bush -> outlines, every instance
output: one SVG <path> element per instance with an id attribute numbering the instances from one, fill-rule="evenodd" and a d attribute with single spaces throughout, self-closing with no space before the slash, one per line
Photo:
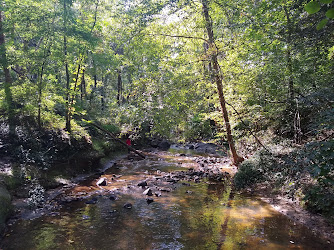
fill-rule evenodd
<path id="1" fill-rule="evenodd" d="M 317 184 L 311 186 L 306 189 L 304 199 L 306 208 L 311 211 L 314 212 L 323 214 L 329 217 L 333 220 L 334 220 L 334 209 L 333 211 L 334 203 L 334 190 L 333 186 L 326 185 L 322 184 Z"/>
<path id="2" fill-rule="evenodd" d="M 264 179 L 263 172 L 259 167 L 257 163 L 248 159 L 241 164 L 239 169 L 237 173 L 234 177 L 234 184 L 236 189 L 239 190 L 250 186 L 263 180 Z"/>
<path id="3" fill-rule="evenodd" d="M 213 137 L 213 132 L 211 127 L 210 120 L 204 118 L 200 116 L 202 115 L 195 115 L 190 122 L 187 127 L 185 132 L 185 136 L 187 140 L 209 139 Z"/>

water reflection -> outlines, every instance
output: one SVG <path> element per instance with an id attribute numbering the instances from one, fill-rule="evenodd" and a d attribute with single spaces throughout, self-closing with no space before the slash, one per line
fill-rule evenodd
<path id="1" fill-rule="evenodd" d="M 304 227 L 296 225 L 283 216 L 272 210 L 269 205 L 257 199 L 233 193 L 229 183 L 214 184 L 202 182 L 196 184 L 192 182 L 190 186 L 178 183 L 172 192 L 163 193 L 161 197 L 154 197 L 154 203 L 148 204 L 141 188 L 137 187 L 118 195 L 118 199 L 111 201 L 107 195 L 96 195 L 97 204 L 86 204 L 85 200 L 71 202 L 62 208 L 59 215 L 42 217 L 31 221 L 21 221 L 13 225 L 1 244 L 1 249 L 322 249 L 331 249 L 329 245 L 314 235 Z M 115 172 L 111 169 L 107 174 L 120 173 L 132 182 L 132 172 L 145 171 L 149 166 L 150 162 L 146 160 L 145 167 L 130 167 L 131 162 L 126 162 Z M 127 209 L 122 206 L 126 203 L 132 203 L 132 209 Z M 87 190 L 95 180 L 85 183 Z"/>

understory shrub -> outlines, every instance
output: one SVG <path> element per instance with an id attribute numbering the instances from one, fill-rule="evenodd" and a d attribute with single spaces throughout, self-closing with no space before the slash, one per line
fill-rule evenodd
<path id="1" fill-rule="evenodd" d="M 250 160 L 246 160 L 241 164 L 237 174 L 235 175 L 234 180 L 234 184 L 237 190 L 248 187 L 263 180 L 263 174 L 262 170 L 258 168 L 258 166 L 255 162 Z"/>

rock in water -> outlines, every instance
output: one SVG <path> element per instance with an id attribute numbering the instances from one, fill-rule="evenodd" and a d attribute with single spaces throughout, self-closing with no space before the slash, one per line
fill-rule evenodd
<path id="1" fill-rule="evenodd" d="M 105 178 L 101 178 L 97 181 L 96 185 L 101 186 L 106 186 L 107 184 L 107 179 Z"/>
<path id="2" fill-rule="evenodd" d="M 116 200 L 118 198 L 114 195 L 112 195 L 108 198 L 111 200 Z"/>
<path id="3" fill-rule="evenodd" d="M 138 183 L 138 186 L 144 187 L 147 186 L 147 182 L 145 181 L 141 181 L 143 182 Z"/>
<path id="4" fill-rule="evenodd" d="M 164 140 L 158 144 L 158 148 L 162 149 L 163 150 L 168 150 L 169 149 L 171 145 L 168 141 Z"/>
<path id="5" fill-rule="evenodd" d="M 143 193 L 144 195 L 151 196 L 153 195 L 152 190 L 149 188 L 147 188 Z"/>
<path id="6" fill-rule="evenodd" d="M 97 200 L 92 200 L 94 199 L 90 200 L 89 200 L 84 203 L 86 204 L 96 204 L 97 202 Z"/>
<path id="7" fill-rule="evenodd" d="M 155 201 L 154 200 L 153 198 L 148 198 L 146 199 L 147 203 L 148 204 L 149 204 Z"/>
<path id="8" fill-rule="evenodd" d="M 132 208 L 132 204 L 131 203 L 127 203 L 122 206 L 127 209 L 131 209 Z"/>

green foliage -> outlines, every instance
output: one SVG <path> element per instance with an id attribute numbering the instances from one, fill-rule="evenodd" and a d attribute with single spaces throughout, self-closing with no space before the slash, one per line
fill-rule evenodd
<path id="1" fill-rule="evenodd" d="M 305 5 L 305 9 L 309 14 L 313 14 L 316 13 L 320 10 L 321 6 L 320 5 L 317 1 L 313 1 L 309 2 L 309 3 Z"/>
<path id="2" fill-rule="evenodd" d="M 322 20 L 318 23 L 318 24 L 316 28 L 318 29 L 316 30 L 321 30 L 325 25 L 326 27 L 326 23 L 327 24 L 329 20 L 327 18 Z"/>
<path id="3" fill-rule="evenodd" d="M 240 166 L 238 170 L 238 171 L 234 177 L 234 184 L 236 189 L 238 190 L 249 187 L 257 183 L 258 183 L 264 179 L 262 171 L 257 164 L 257 163 L 250 160 L 245 160 Z"/>
<path id="4" fill-rule="evenodd" d="M 333 19 L 334 19 L 334 8 L 332 8 L 326 11 L 326 17 Z"/>
<path id="5" fill-rule="evenodd" d="M 186 128 L 184 135 L 187 140 L 198 140 L 209 139 L 213 137 L 213 132 L 210 124 L 210 120 L 205 118 L 203 115 L 197 114 L 192 119 Z"/>
<path id="6" fill-rule="evenodd" d="M 318 213 L 324 214 L 325 215 L 333 220 L 334 220 L 334 213 L 333 209 L 334 205 L 334 190 L 333 185 L 327 185 L 323 183 L 319 183 L 319 184 L 312 185 L 308 187 L 305 191 L 305 195 L 303 199 L 305 203 L 306 208 L 313 212 Z"/>
<path id="7" fill-rule="evenodd" d="M 319 184 L 324 185 L 330 185 L 334 187 L 334 140 L 332 139 L 328 141 L 318 142 L 312 142 L 307 144 L 305 150 L 308 155 L 309 167 L 309 171 L 314 179 L 316 179 Z"/>

